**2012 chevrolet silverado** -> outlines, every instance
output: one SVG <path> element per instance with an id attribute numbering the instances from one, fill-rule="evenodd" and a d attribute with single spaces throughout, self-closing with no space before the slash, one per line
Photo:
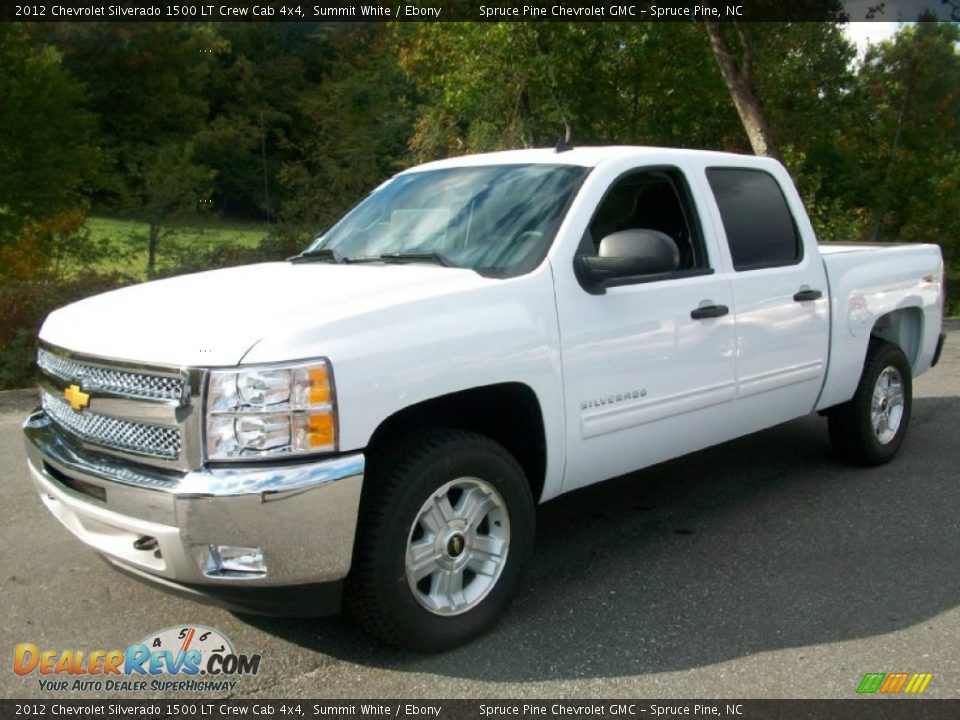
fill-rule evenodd
<path id="1" fill-rule="evenodd" d="M 505 610 L 532 555 L 536 502 L 814 412 L 827 416 L 831 440 L 847 459 L 871 465 L 891 460 L 904 440 L 911 412 L 911 379 L 935 365 L 942 345 L 943 261 L 936 245 L 819 244 L 786 169 L 773 160 L 729 154 L 652 148 L 608 147 L 517 151 L 455 158 L 415 167 L 384 183 L 298 256 L 282 262 L 224 269 L 142 284 L 86 299 L 51 313 L 40 332 L 41 406 L 24 425 L 31 478 L 52 515 L 118 569 L 165 588 L 247 609 L 317 615 L 341 607 L 386 641 L 429 651 L 452 647 L 488 629 Z"/>

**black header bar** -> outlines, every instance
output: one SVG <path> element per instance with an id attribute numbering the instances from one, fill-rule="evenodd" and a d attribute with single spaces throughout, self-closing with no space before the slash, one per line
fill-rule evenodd
<path id="1" fill-rule="evenodd" d="M 0 21 L 25 22 L 199 22 L 437 22 L 456 21 L 489 22 L 501 21 L 582 22 L 624 21 L 691 22 L 707 20 L 721 21 L 914 21 L 925 11 L 940 20 L 950 20 L 951 5 L 937 0 L 848 0 L 732 0 L 719 2 L 715 0 L 663 0 L 636 2 L 573 0 L 373 0 L 367 2 L 304 0 L 104 0 L 0 0 Z"/>

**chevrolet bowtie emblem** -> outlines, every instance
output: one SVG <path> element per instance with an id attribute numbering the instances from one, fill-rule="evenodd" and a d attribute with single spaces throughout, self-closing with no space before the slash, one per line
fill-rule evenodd
<path id="1" fill-rule="evenodd" d="M 71 385 L 64 390 L 64 396 L 74 410 L 78 412 L 89 405 L 90 395 L 86 393 L 82 392 L 81 388 L 77 385 Z"/>

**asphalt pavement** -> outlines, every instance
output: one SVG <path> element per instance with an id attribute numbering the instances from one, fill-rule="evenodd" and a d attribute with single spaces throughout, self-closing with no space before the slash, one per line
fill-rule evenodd
<path id="1" fill-rule="evenodd" d="M 812 416 L 562 497 L 539 508 L 535 563 L 513 608 L 494 631 L 467 646 L 442 655 L 424 656 L 381 647 L 339 619 L 308 621 L 241 616 L 171 596 L 120 575 L 80 544 L 44 510 L 27 476 L 19 424 L 33 403 L 33 393 L 0 393 L 0 577 L 1 697 L 55 697 L 40 689 L 36 675 L 21 677 L 12 672 L 14 646 L 24 641 L 55 650 L 124 648 L 161 628 L 197 623 L 222 630 L 240 652 L 263 654 L 259 675 L 240 679 L 231 697 L 566 698 L 589 697 L 676 698 L 854 698 L 857 684 L 866 672 L 932 672 L 925 697 L 960 699 L 960 323 L 954 320 L 940 366 L 915 381 L 915 406 L 910 432 L 896 461 L 872 470 L 843 465 L 831 454 L 824 419 Z M 148 697 L 100 691 L 74 697 Z"/>

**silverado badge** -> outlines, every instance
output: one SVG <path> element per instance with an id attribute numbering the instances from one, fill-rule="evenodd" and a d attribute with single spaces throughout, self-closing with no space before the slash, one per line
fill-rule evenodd
<path id="1" fill-rule="evenodd" d="M 79 412 L 89 405 L 90 395 L 83 392 L 79 386 L 74 384 L 64 390 L 64 396 L 74 410 Z"/>

